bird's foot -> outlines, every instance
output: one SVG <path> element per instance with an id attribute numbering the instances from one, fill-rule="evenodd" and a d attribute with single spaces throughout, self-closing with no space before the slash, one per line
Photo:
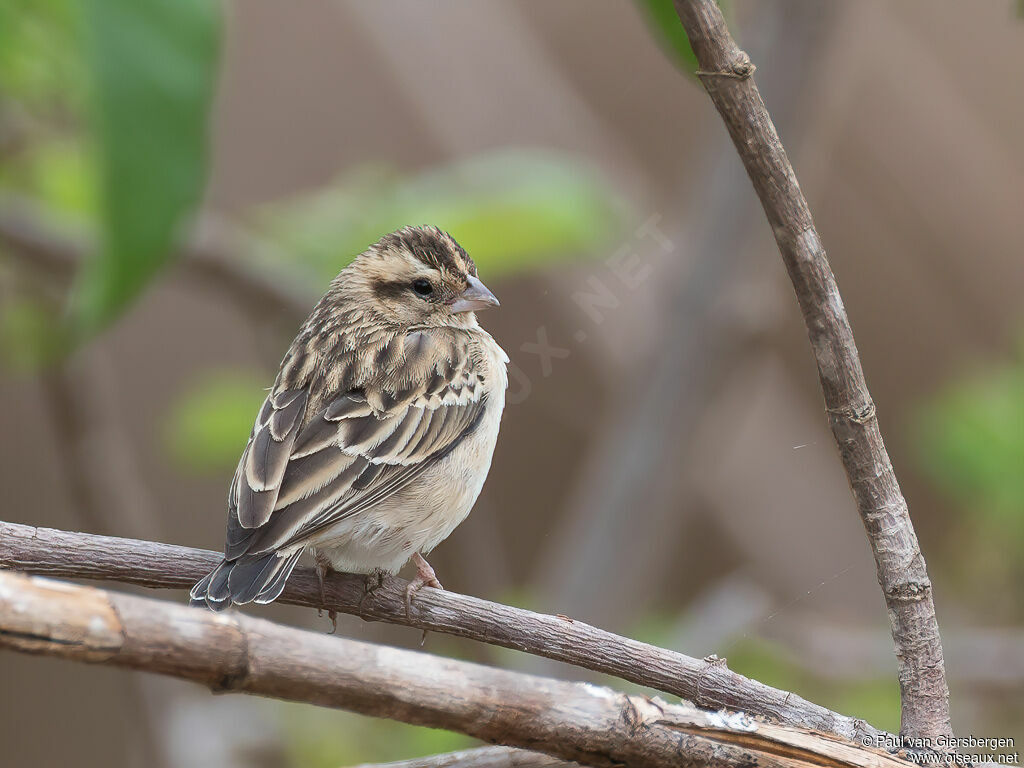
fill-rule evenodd
<path id="1" fill-rule="evenodd" d="M 333 570 L 328 561 L 317 552 L 314 556 L 315 570 L 318 579 L 320 595 L 321 606 L 318 610 L 318 616 L 322 616 L 326 606 L 325 579 L 327 572 Z M 327 609 L 327 614 L 332 624 L 332 630 L 327 634 L 335 634 L 337 631 L 337 611 L 331 609 Z"/>
<path id="2" fill-rule="evenodd" d="M 442 590 L 444 589 L 431 566 L 419 553 L 414 553 L 412 559 L 417 569 L 417 574 L 408 584 L 405 591 L 405 597 L 406 619 L 410 618 L 412 598 L 419 590 L 426 586 Z"/>
<path id="3" fill-rule="evenodd" d="M 361 613 L 365 601 L 383 587 L 388 573 L 381 569 L 375 569 L 370 573 L 365 575 L 364 580 L 364 591 L 359 603 L 358 607 Z"/>

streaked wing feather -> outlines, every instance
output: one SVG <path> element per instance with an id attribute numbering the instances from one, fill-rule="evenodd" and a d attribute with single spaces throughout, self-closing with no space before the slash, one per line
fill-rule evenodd
<path id="1" fill-rule="evenodd" d="M 286 471 L 308 398 L 306 390 L 286 390 L 271 392 L 262 406 L 247 447 L 241 458 L 229 498 L 229 508 L 234 506 L 234 517 L 242 528 L 257 528 L 267 522 L 276 505 L 280 485 Z"/>
<path id="2" fill-rule="evenodd" d="M 378 474 L 357 493 L 353 494 L 304 523 L 297 532 L 293 540 L 308 538 L 344 519 L 359 514 L 405 487 L 418 476 L 456 447 L 460 439 L 471 432 L 484 413 L 485 402 L 480 402 L 460 409 L 472 412 L 472 419 L 461 418 L 466 427 L 451 440 L 424 458 L 413 462 L 378 464 L 381 468 Z M 446 410 L 442 408 L 432 413 Z M 463 417 L 470 414 L 462 412 Z"/>
<path id="3" fill-rule="evenodd" d="M 343 454 L 336 446 L 292 460 L 283 482 L 279 496 L 279 507 L 285 507 L 309 496 L 333 481 L 333 480 L 361 457 Z"/>
<path id="4" fill-rule="evenodd" d="M 268 523 L 259 529 L 258 534 L 249 545 L 251 552 L 268 551 L 284 547 L 294 542 L 302 527 L 310 520 L 315 519 L 340 502 L 350 490 L 352 485 L 366 469 L 369 463 L 365 457 L 350 457 L 338 452 L 344 460 L 351 462 L 349 466 L 330 482 L 306 496 L 274 512 Z"/>
<path id="5" fill-rule="evenodd" d="M 429 425 L 431 418 L 425 408 L 407 408 L 401 417 L 388 420 L 396 423 L 395 428 L 385 440 L 379 442 L 370 452 L 374 463 L 401 463 L 400 458 L 402 452 L 412 441 L 415 445 L 417 431 L 424 424 Z"/>
<path id="6" fill-rule="evenodd" d="M 330 400 L 297 433 L 286 436 L 292 441 L 292 452 L 275 489 L 275 505 L 253 536 L 244 540 L 245 552 L 253 555 L 297 545 L 348 516 L 356 515 L 396 493 L 449 452 L 475 427 L 487 404 L 464 345 L 451 344 L 443 355 L 437 355 L 437 341 L 424 342 L 425 333 L 417 333 L 413 343 L 406 342 L 407 376 L 399 381 L 382 375 L 377 382 L 347 391 Z M 239 509 L 263 502 L 258 496 L 251 500 L 245 495 L 246 483 L 240 483 Z M 238 541 L 235 551 L 242 545 L 241 532 L 229 532 L 229 541 Z M 260 413 L 274 425 L 277 413 Z M 274 403 L 282 413 L 292 404 Z M 421 356 L 412 361 L 409 354 Z M 421 357 L 429 352 L 436 357 Z M 266 513 L 261 503 L 258 512 Z"/>

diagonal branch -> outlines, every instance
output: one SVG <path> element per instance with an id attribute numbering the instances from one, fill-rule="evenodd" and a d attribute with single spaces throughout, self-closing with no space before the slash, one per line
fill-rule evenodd
<path id="1" fill-rule="evenodd" d="M 406 760 L 373 764 L 363 764 L 352 768 L 578 768 L 578 764 L 552 757 L 543 753 L 502 746 L 485 746 Z"/>
<path id="2" fill-rule="evenodd" d="M 727 707 L 855 741 L 883 738 L 885 734 L 863 721 L 833 712 L 793 694 L 753 681 L 728 669 L 723 658 L 702 660 L 623 637 L 565 617 L 540 614 L 447 591 L 424 589 L 418 593 L 407 617 L 404 603 L 405 581 L 396 577 L 389 578 L 382 587 L 366 595 L 364 577 L 346 574 L 330 574 L 325 583 L 326 604 L 321 605 L 318 581 L 312 569 L 296 569 L 279 600 L 286 603 L 337 610 L 342 613 L 454 635 L 554 659 L 670 693 L 710 709 Z M 221 560 L 219 553 L 153 542 L 85 534 L 0 522 L 0 568 L 14 569 L 42 575 L 111 580 L 154 588 L 188 588 Z"/>
<path id="3" fill-rule="evenodd" d="M 725 123 L 765 211 L 795 291 L 806 324 L 823 391 L 829 422 L 875 557 L 877 574 L 889 613 L 896 650 L 902 706 L 902 734 L 931 739 L 951 734 L 947 682 L 931 584 L 910 516 L 883 441 L 847 314 L 808 206 L 791 165 L 753 79 L 754 66 L 747 55 L 737 47 L 714 0 L 675 0 L 676 8 L 701 68 L 698 75 Z"/>
<path id="4" fill-rule="evenodd" d="M 0 573 L 0 648 L 159 673 L 204 684 L 215 691 L 242 692 L 338 708 L 404 722 L 458 731 L 487 741 L 539 751 L 592 766 L 763 768 L 899 768 L 910 764 L 886 753 L 810 731 L 754 720 L 742 713 L 714 712 L 588 684 L 561 681 L 294 629 L 236 613 L 217 615 L 201 609 L 16 574 Z"/>

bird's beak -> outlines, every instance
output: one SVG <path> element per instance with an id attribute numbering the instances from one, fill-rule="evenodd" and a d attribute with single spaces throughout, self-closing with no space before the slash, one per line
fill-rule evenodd
<path id="1" fill-rule="evenodd" d="M 468 276 L 468 286 L 455 300 L 451 305 L 451 312 L 458 313 L 481 310 L 486 308 L 499 306 L 499 301 L 489 289 L 477 278 L 473 276 Z"/>

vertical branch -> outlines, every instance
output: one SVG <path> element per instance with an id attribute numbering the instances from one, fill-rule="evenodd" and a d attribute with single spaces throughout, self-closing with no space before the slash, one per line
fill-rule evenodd
<path id="1" fill-rule="evenodd" d="M 664 326 L 642 381 L 625 381 L 583 467 L 562 520 L 543 544 L 533 586 L 544 596 L 546 609 L 572 605 L 574 613 L 591 621 L 613 624 L 632 620 L 641 605 L 630 597 L 660 579 L 672 566 L 673 546 L 688 518 L 678 505 L 680 477 L 663 469 L 693 450 L 690 438 L 717 382 L 726 376 L 737 347 L 743 345 L 735 326 L 721 317 L 721 296 L 735 288 L 750 257 L 749 240 L 761 221 L 742 168 L 738 167 L 725 136 L 710 149 L 708 166 L 692 183 L 705 194 L 691 214 L 693 220 L 660 234 L 656 225 L 643 235 L 660 251 L 682 245 L 669 272 L 663 273 Z M 758 29 L 757 47 L 764 52 L 784 47 L 765 89 L 782 95 L 775 107 L 780 124 L 794 126 L 808 89 L 785 86 L 808 80 L 801 73 L 818 48 L 834 13 L 829 7 L 789 2 L 760 4 L 752 22 Z M 630 569 L 594 569 L 592 565 L 617 559 L 632 563 Z M 622 509 L 643 508 L 645 525 L 639 527 Z"/>
<path id="2" fill-rule="evenodd" d="M 753 79 L 754 66 L 747 55 L 737 47 L 714 0 L 675 0 L 676 8 L 701 68 L 699 77 L 725 123 L 765 211 L 793 286 L 806 324 L 823 391 L 829 422 L 875 557 L 878 578 L 887 605 L 897 657 L 902 709 L 902 734 L 927 739 L 951 733 L 943 656 L 930 582 L 912 523 L 879 430 L 874 406 L 866 384 L 849 320 L 810 212 L 791 165 Z"/>

